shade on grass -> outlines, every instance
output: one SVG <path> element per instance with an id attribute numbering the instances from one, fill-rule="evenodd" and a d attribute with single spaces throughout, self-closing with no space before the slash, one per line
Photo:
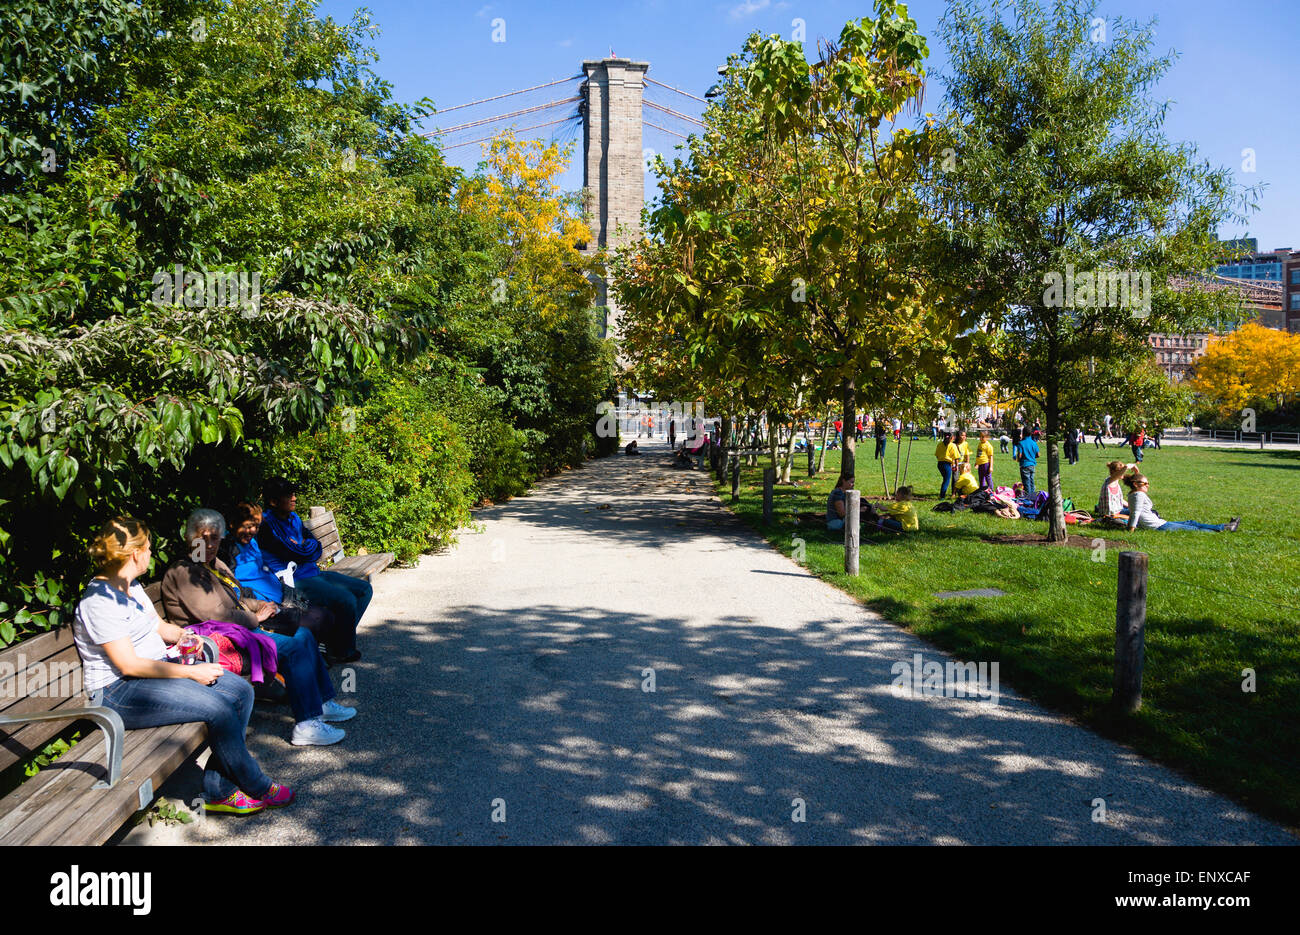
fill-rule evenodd
<path id="1" fill-rule="evenodd" d="M 827 533 L 822 525 L 795 524 L 795 513 L 823 510 L 839 471 L 839 451 L 827 452 L 826 470 L 809 484 L 776 488 L 776 525 L 768 530 L 762 526 L 762 466 L 742 472 L 741 501 L 730 507 L 788 555 L 795 535 L 804 540 L 807 567 L 891 619 L 967 661 L 1000 661 L 1001 679 L 1023 692 L 1292 826 L 1300 825 L 1300 518 L 1300 453 L 1167 447 L 1147 453 L 1141 468 L 1151 481 L 1151 499 L 1164 519 L 1221 523 L 1242 516 L 1238 533 L 1135 531 L 1082 527 L 1087 549 L 989 543 L 988 536 L 1045 532 L 1046 523 L 1005 520 L 979 513 L 934 513 L 940 478 L 927 445 L 917 442 L 907 480 L 917 490 L 920 530 L 905 536 L 864 534 L 859 578 L 843 575 L 842 533 Z M 1127 717 L 1110 712 L 1118 552 L 1131 545 L 1151 556 L 1142 710 Z M 1063 491 L 1080 507 L 1091 510 L 1106 474 L 1105 461 L 1130 459 L 1130 449 L 1086 447 L 1077 465 L 1062 464 Z M 866 498 L 884 496 L 876 465 L 859 455 L 858 486 Z M 998 588 L 1007 596 L 942 599 L 935 592 Z M 1009 484 L 1017 473 L 1013 460 L 995 456 L 994 482 Z M 1242 691 L 1246 668 L 1255 671 L 1255 692 Z M 1045 457 L 1037 474 L 1046 483 Z"/>

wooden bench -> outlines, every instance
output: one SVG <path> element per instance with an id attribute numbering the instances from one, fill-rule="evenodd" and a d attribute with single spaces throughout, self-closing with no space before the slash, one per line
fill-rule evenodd
<path id="1" fill-rule="evenodd" d="M 91 706 L 83 693 L 82 668 L 69 626 L 27 640 L 0 653 L 0 771 L 39 752 L 70 724 L 83 720 L 95 728 L 62 756 L 0 800 L 0 845 L 103 844 L 135 813 L 151 805 L 155 788 L 206 744 L 206 728 L 201 722 L 125 731 L 120 717 L 109 708 Z"/>
<path id="2" fill-rule="evenodd" d="M 370 581 L 394 562 L 396 556 L 392 552 L 350 556 L 345 556 L 334 515 L 331 510 L 318 506 L 312 506 L 308 517 L 303 519 L 304 531 L 321 542 L 322 556 L 319 562 L 321 568 Z"/>

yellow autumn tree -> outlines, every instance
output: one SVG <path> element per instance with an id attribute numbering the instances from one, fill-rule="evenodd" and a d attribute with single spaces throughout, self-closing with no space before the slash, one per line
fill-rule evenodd
<path id="1" fill-rule="evenodd" d="M 517 139 L 508 131 L 494 138 L 486 147 L 482 171 L 459 191 L 460 208 L 488 224 L 502 247 L 499 274 L 493 280 L 493 304 L 508 303 L 517 310 L 527 310 L 547 325 L 572 308 L 589 306 L 594 298 L 593 278 L 603 274 L 601 256 L 591 256 L 581 251 L 593 237 L 583 218 L 579 197 L 562 192 L 557 181 L 568 165 L 568 153 L 554 144 L 546 146 L 537 141 Z"/>
<path id="2" fill-rule="evenodd" d="M 1280 407 L 1300 393 L 1300 336 L 1250 323 L 1231 333 L 1211 339 L 1204 354 L 1197 362 L 1191 384 L 1197 393 L 1209 400 L 1227 415 L 1255 402 L 1271 401 Z"/>

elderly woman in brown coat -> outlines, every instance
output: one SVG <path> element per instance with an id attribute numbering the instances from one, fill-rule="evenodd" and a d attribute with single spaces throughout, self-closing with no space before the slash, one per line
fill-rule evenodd
<path id="1" fill-rule="evenodd" d="M 329 745 L 344 739 L 344 731 L 327 723 L 349 720 L 357 710 L 334 702 L 335 692 L 314 636 L 304 627 L 290 634 L 273 632 L 281 607 L 246 594 L 229 567 L 218 558 L 218 549 L 226 531 L 224 517 L 212 509 L 195 510 L 187 520 L 185 538 L 192 552 L 168 568 L 162 584 L 162 600 L 168 620 L 183 626 L 210 620 L 223 621 L 260 631 L 263 623 L 271 623 L 269 635 L 276 644 L 278 669 L 284 678 L 296 722 L 291 742 L 295 745 Z"/>

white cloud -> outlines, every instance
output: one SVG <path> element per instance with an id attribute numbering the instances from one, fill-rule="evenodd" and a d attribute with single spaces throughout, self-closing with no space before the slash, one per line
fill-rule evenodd
<path id="1" fill-rule="evenodd" d="M 743 2 L 731 8 L 730 15 L 732 19 L 741 19 L 766 8 L 770 5 L 771 0 L 743 0 Z"/>
<path id="2" fill-rule="evenodd" d="M 566 38 L 557 42 L 557 45 L 563 48 L 568 48 L 572 46 L 574 42 L 573 38 Z"/>
<path id="3" fill-rule="evenodd" d="M 483 6 L 476 12 L 475 16 L 479 18 L 485 17 L 493 8 L 489 3 Z"/>

